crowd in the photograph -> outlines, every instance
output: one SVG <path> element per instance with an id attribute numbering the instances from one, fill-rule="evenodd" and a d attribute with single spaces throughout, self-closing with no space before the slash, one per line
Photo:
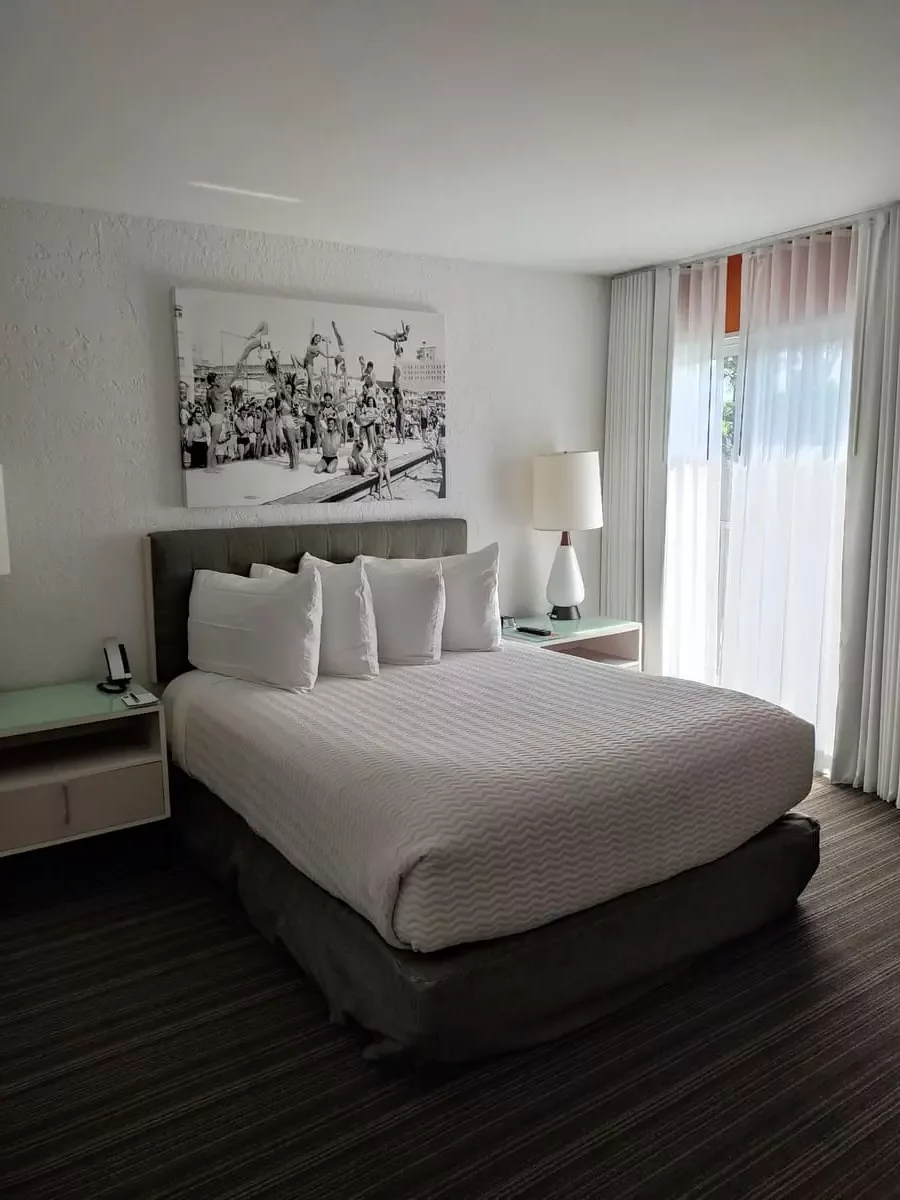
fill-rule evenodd
<path id="1" fill-rule="evenodd" d="M 443 393 L 405 394 L 401 380 L 401 359 L 410 328 L 404 324 L 396 334 L 379 333 L 394 344 L 394 364 L 391 385 L 378 385 L 373 362 L 359 356 L 359 375 L 348 376 L 341 336 L 333 325 L 338 351 L 333 357 L 321 336 L 313 333 L 302 361 L 294 356 L 286 369 L 268 343 L 265 321 L 248 338 L 237 364 L 229 370 L 198 370 L 193 381 L 193 398 L 187 380 L 179 383 L 179 409 L 184 469 L 218 470 L 231 463 L 249 460 L 280 460 L 293 470 L 300 466 L 302 452 L 312 452 L 316 474 L 337 474 L 341 454 L 346 454 L 344 468 L 349 475 L 372 476 L 375 495 L 392 499 L 388 439 L 400 446 L 418 439 L 429 455 L 427 461 L 444 471 L 445 403 Z M 248 370 L 248 359 L 255 350 L 264 363 L 264 373 Z M 328 369 L 316 372 L 317 360 L 322 360 Z"/>

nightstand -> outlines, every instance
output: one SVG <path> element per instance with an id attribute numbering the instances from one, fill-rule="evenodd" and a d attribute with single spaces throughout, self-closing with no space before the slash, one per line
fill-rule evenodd
<path id="1" fill-rule="evenodd" d="M 121 697 L 102 694 L 91 681 L 0 693 L 0 856 L 167 818 L 169 806 L 164 713 L 161 703 L 127 708 Z"/>
<path id="2" fill-rule="evenodd" d="M 542 637 L 517 630 L 502 632 L 503 638 L 617 667 L 638 671 L 642 670 L 642 623 L 605 617 L 590 617 L 572 621 L 555 621 L 546 616 L 514 618 L 518 624 L 552 629 L 552 636 Z"/>

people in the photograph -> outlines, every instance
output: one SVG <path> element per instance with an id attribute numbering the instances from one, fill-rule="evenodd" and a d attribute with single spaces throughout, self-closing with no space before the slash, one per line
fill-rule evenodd
<path id="1" fill-rule="evenodd" d="M 312 396 L 314 385 L 314 368 L 315 360 L 320 357 L 325 357 L 325 351 L 322 346 L 322 334 L 313 333 L 308 344 L 302 361 L 302 365 L 307 374 L 308 384 L 308 394 Z"/>
<path id="2" fill-rule="evenodd" d="M 376 400 L 374 393 L 370 393 L 364 399 L 358 421 L 360 432 L 365 437 L 369 451 L 374 451 L 376 434 L 376 426 L 378 419 Z"/>
<path id="3" fill-rule="evenodd" d="M 270 349 L 270 344 L 268 339 L 269 331 L 268 322 L 262 321 L 257 326 L 248 336 L 246 340 L 249 343 L 255 343 L 254 348 L 267 353 Z"/>
<path id="4" fill-rule="evenodd" d="M 446 499 L 446 455 L 445 444 L 446 428 L 445 424 L 442 420 L 438 427 L 437 452 L 439 465 L 441 472 L 441 479 L 438 494 L 439 499 Z"/>
<path id="5" fill-rule="evenodd" d="M 275 395 L 271 406 L 267 398 L 265 419 L 267 444 L 276 455 L 282 452 L 282 444 L 288 456 L 290 469 L 298 469 L 300 464 L 299 454 L 300 440 L 298 436 L 294 399 L 292 393 L 292 385 L 281 366 L 278 353 L 272 350 L 265 363 L 265 371 L 275 382 Z"/>
<path id="6" fill-rule="evenodd" d="M 179 383 L 179 422 L 181 438 L 182 459 L 183 467 L 187 469 L 190 465 L 190 456 L 187 445 L 187 429 L 191 420 L 192 406 L 189 395 L 188 384 L 182 379 Z"/>
<path id="7" fill-rule="evenodd" d="M 374 362 L 371 360 L 366 360 L 362 354 L 358 359 L 360 367 L 360 379 L 364 398 L 377 387 L 374 375 Z"/>
<path id="8" fill-rule="evenodd" d="M 335 404 L 336 408 L 337 425 L 341 435 L 342 443 L 350 440 L 350 420 L 348 406 L 348 400 L 346 386 L 339 382 Z"/>
<path id="9" fill-rule="evenodd" d="M 405 430 L 405 400 L 402 389 L 401 378 L 402 374 L 401 367 L 400 352 L 396 350 L 392 374 L 392 399 L 394 407 L 395 428 L 398 444 L 406 441 Z"/>
<path id="10" fill-rule="evenodd" d="M 371 462 L 365 453 L 365 448 L 363 440 L 358 435 L 353 444 L 348 461 L 348 470 L 351 475 L 363 476 L 369 472 L 371 468 Z"/>
<path id="11" fill-rule="evenodd" d="M 322 404 L 322 399 L 316 387 L 312 387 L 303 405 L 305 433 L 305 443 L 307 448 L 312 449 L 318 445 L 320 411 Z"/>
<path id="12" fill-rule="evenodd" d="M 319 416 L 319 420 L 320 426 L 324 427 L 330 419 L 337 422 L 337 409 L 335 405 L 334 396 L 331 390 L 327 390 L 322 393 L 321 402 L 321 410 Z"/>
<path id="13" fill-rule="evenodd" d="M 333 357 L 334 370 L 339 382 L 342 381 L 346 386 L 347 373 L 344 341 L 336 325 L 335 320 L 331 322 L 337 345 L 337 352 Z"/>
<path id="14" fill-rule="evenodd" d="M 375 411 L 374 433 L 376 438 L 381 435 L 385 435 L 385 408 L 386 406 L 384 398 L 374 394 L 373 400 Z"/>
<path id="15" fill-rule="evenodd" d="M 254 440 L 253 415 L 242 405 L 236 412 L 234 420 L 238 462 L 252 456 Z"/>
<path id="16" fill-rule="evenodd" d="M 379 500 L 384 500 L 383 489 L 386 489 L 388 497 L 392 500 L 394 499 L 391 487 L 391 476 L 388 464 L 388 455 L 383 434 L 379 434 L 376 438 L 376 443 L 373 458 L 373 463 L 376 473 L 376 495 Z"/>
<path id="17" fill-rule="evenodd" d="M 278 398 L 278 415 L 288 454 L 290 470 L 296 469 L 300 466 L 298 436 L 292 401 L 286 389 L 281 389 Z"/>
<path id="18" fill-rule="evenodd" d="M 278 434 L 278 416 L 275 395 L 269 395 L 266 399 L 263 414 L 263 424 L 264 454 L 273 456 L 277 454 Z"/>
<path id="19" fill-rule="evenodd" d="M 221 437 L 226 405 L 231 401 L 231 390 L 252 351 L 260 348 L 262 344 L 261 338 L 257 335 L 248 340 L 226 383 L 222 373 L 214 371 L 207 373 L 207 406 L 210 431 L 210 441 L 206 464 L 209 469 L 214 469 L 216 464 L 217 446 Z"/>
<path id="20" fill-rule="evenodd" d="M 437 431 L 433 422 L 428 421 L 422 433 L 422 437 L 423 447 L 430 452 L 430 458 L 426 461 L 438 466 L 438 444 Z"/>
<path id="21" fill-rule="evenodd" d="M 410 326 L 408 323 L 401 321 L 401 328 L 399 332 L 393 333 L 388 333 L 377 330 L 372 330 L 375 334 L 384 338 L 392 343 L 394 350 L 394 354 L 399 357 L 403 352 L 403 347 L 409 338 L 410 330 Z"/>
<path id="22" fill-rule="evenodd" d="M 316 474 L 328 473 L 333 475 L 337 470 L 339 449 L 341 444 L 340 434 L 334 418 L 329 418 L 326 422 L 325 429 L 321 432 L 320 443 L 321 457 L 314 469 Z"/>
<path id="23" fill-rule="evenodd" d="M 210 438 L 210 425 L 199 406 L 195 406 L 192 410 L 185 434 L 185 442 L 189 457 L 189 468 L 194 469 L 207 467 Z"/>

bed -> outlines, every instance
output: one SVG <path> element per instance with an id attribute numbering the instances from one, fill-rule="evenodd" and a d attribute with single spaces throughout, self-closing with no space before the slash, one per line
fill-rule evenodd
<path id="1" fill-rule="evenodd" d="M 371 1054 L 404 1052 L 431 1059 L 464 1059 L 542 1041 L 597 1018 L 697 955 L 789 911 L 818 864 L 818 828 L 810 819 L 788 812 L 808 791 L 813 769 L 810 728 L 787 713 L 745 696 L 681 681 L 654 679 L 509 644 L 496 654 L 448 654 L 436 667 L 384 668 L 379 681 L 321 679 L 312 693 L 297 696 L 188 670 L 185 617 L 194 568 L 247 572 L 256 560 L 292 569 L 303 552 L 347 562 L 357 553 L 425 558 L 465 550 L 464 521 L 420 521 L 151 534 L 148 542 L 157 671 L 161 681 L 176 680 L 165 696 L 175 761 L 173 813 L 184 838 L 210 871 L 234 885 L 256 926 L 283 945 L 322 988 L 334 1019 L 352 1018 L 376 1036 Z"/>

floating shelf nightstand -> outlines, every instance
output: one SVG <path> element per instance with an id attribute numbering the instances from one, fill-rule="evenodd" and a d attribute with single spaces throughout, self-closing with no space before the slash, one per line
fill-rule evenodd
<path id="1" fill-rule="evenodd" d="M 583 618 L 579 620 L 559 621 L 543 617 L 516 618 L 517 624 L 550 629 L 553 635 L 544 637 L 517 629 L 503 632 L 503 638 L 617 667 L 638 671 L 642 670 L 642 623 L 603 617 Z"/>
<path id="2" fill-rule="evenodd" d="M 0 856 L 166 818 L 169 810 L 164 713 L 160 702 L 135 708 L 126 707 L 121 696 L 103 695 L 91 681 L 0 693 Z"/>

